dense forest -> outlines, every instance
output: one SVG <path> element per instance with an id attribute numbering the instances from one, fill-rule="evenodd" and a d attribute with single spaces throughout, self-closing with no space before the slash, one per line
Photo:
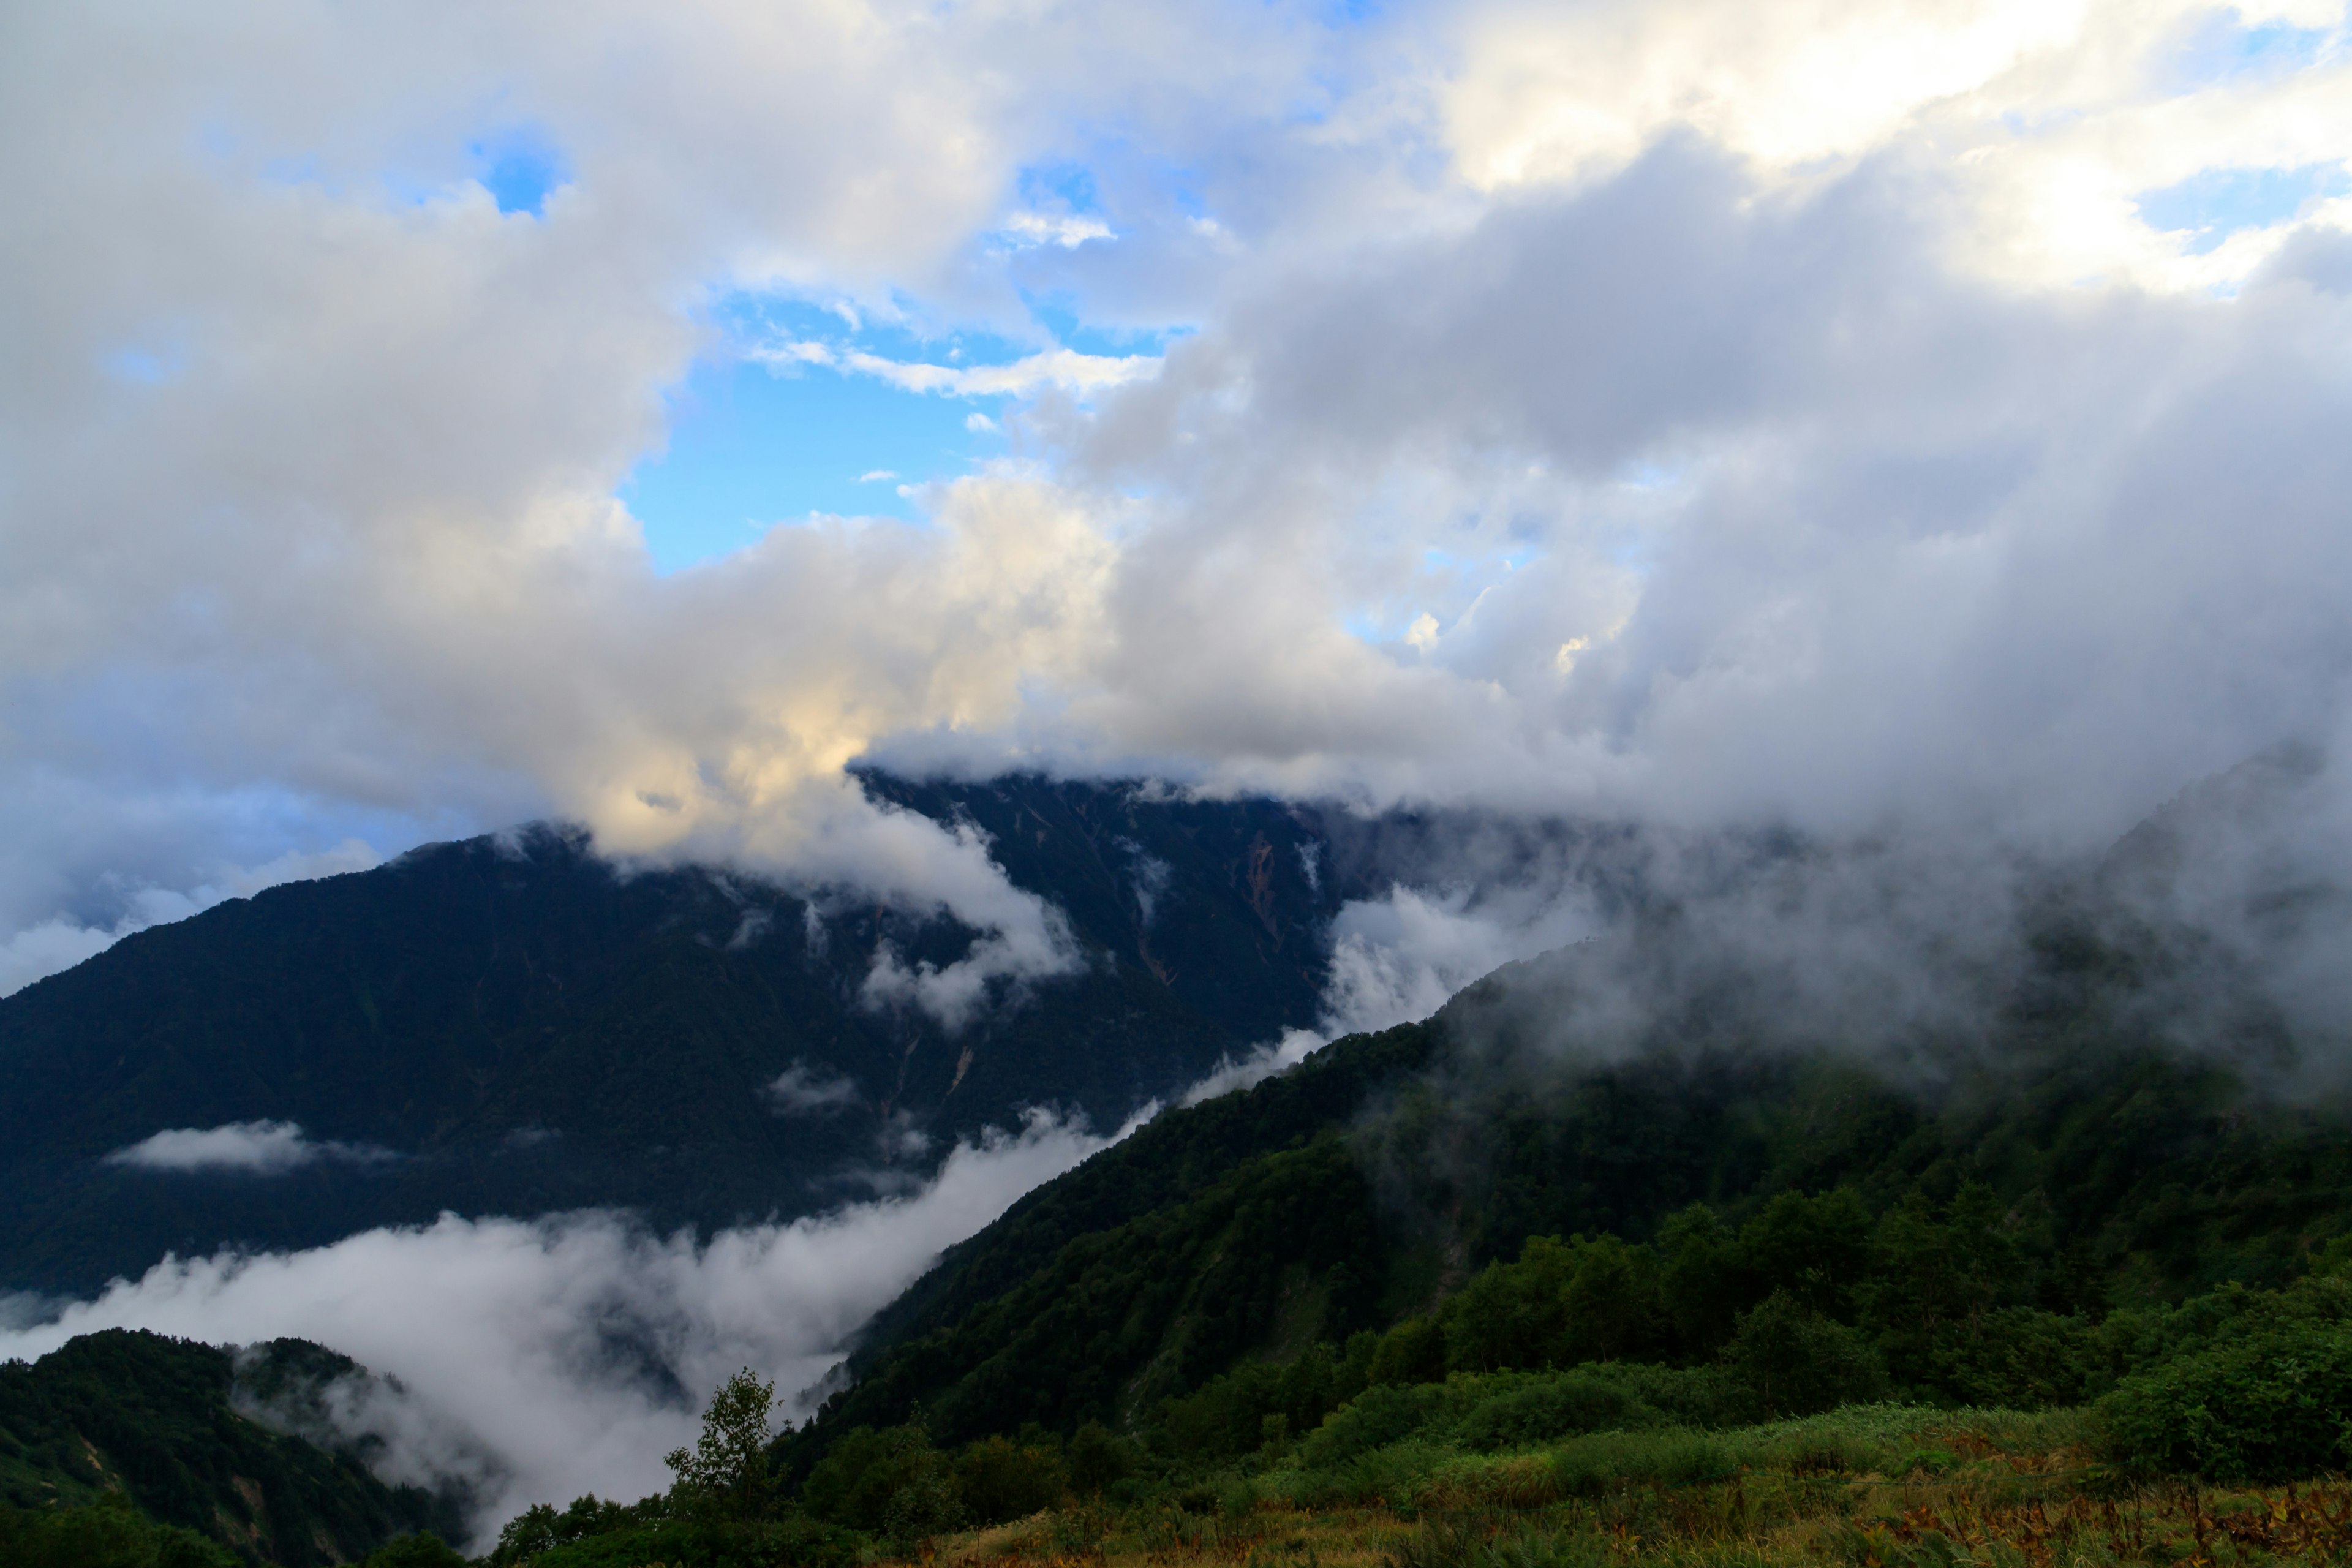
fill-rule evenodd
<path id="1" fill-rule="evenodd" d="M 393 1538 L 459 1529 L 449 1502 L 411 1488 L 389 1488 L 369 1472 L 365 1449 L 319 1446 L 284 1430 L 267 1411 L 304 1388 L 359 1371 L 346 1357 L 300 1341 L 280 1341 L 238 1352 L 142 1332 L 113 1330 L 82 1336 L 34 1363 L 0 1363 L 0 1563 L 82 1564 L 267 1562 L 301 1568 L 357 1560 Z"/>

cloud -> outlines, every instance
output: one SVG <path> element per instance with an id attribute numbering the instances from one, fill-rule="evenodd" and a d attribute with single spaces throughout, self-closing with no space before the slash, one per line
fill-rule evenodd
<path id="1" fill-rule="evenodd" d="M 1112 228 L 1097 217 L 1020 211 L 1007 218 L 999 233 L 1015 246 L 1054 245 L 1068 249 L 1095 239 L 1115 238 Z"/>
<path id="2" fill-rule="evenodd" d="M 163 13 L 41 10 L 1 66 L 0 145 L 25 221 L 0 310 L 0 465 L 12 489 L 0 539 L 0 815 L 44 831 L 0 836 L 0 984 L 20 984 L 130 929 L 149 889 L 196 903 L 218 870 L 341 839 L 388 846 L 545 815 L 584 822 L 621 858 L 708 858 L 958 918 L 980 938 L 961 965 L 877 964 L 866 996 L 955 1019 L 1077 962 L 1054 912 L 1006 887 L 980 841 L 874 809 L 843 773 L 856 761 L 1161 775 L 1185 784 L 1695 825 L 1785 822 L 1833 837 L 1914 823 L 2079 849 L 2199 774 L 2342 715 L 2352 656 L 2334 584 L 2346 579 L 2344 197 L 2229 228 L 2209 250 L 2147 223 L 2137 198 L 2213 170 L 2314 169 L 2352 157 L 2336 28 L 2249 54 L 2268 8 L 1841 2 L 1813 13 L 1701 0 L 1554 7 L 1473 0 L 1340 25 L 1293 6 L 1135 5 L 1110 25 L 1062 11 L 965 7 L 916 24 L 884 6 L 687 7 L 631 33 L 631 72 L 612 75 L 614 18 L 521 6 L 432 38 L 394 12 L 259 13 L 201 29 Z M 775 296 L 836 304 L 857 348 L 786 341 L 747 351 L 942 395 L 1013 401 L 1010 453 L 917 496 L 919 521 L 819 519 L 664 578 L 619 492 L 694 407 L 677 390 L 723 331 L 712 301 Z M 562 156 L 536 214 L 499 211 L 470 148 L 523 123 Z M 1063 344 L 987 367 L 946 362 L 949 337 L 1033 344 Z M 1417 1006 L 1425 982 L 1368 960 L 1360 994 Z"/>
<path id="3" fill-rule="evenodd" d="M 0 946 L 0 997 L 94 956 L 134 931 L 184 918 L 230 899 L 248 896 L 272 886 L 368 869 L 381 859 L 363 841 L 347 840 L 331 849 L 311 855 L 291 851 L 251 868 L 232 868 L 186 891 L 149 887 L 135 889 L 123 900 L 128 906 L 110 926 L 82 924 L 62 914 L 19 931 Z"/>
<path id="4" fill-rule="evenodd" d="M 722 1378 L 749 1363 L 790 1394 L 816 1385 L 865 1321 L 924 1270 L 943 1248 L 992 1221 L 1020 1194 L 1109 1142 L 1038 1113 L 1016 1134 L 994 1134 L 950 1152 L 936 1181 L 919 1191 L 793 1222 L 723 1230 L 706 1240 L 650 1235 L 623 1216 L 588 1212 L 530 1221 L 445 1217 L 428 1227 L 373 1230 L 309 1252 L 172 1258 L 35 1326 L 0 1326 L 0 1355 L 35 1359 L 77 1334 L 127 1325 L 222 1343 L 299 1336 L 330 1345 L 407 1389 L 405 1398 L 356 1387 L 329 1406 L 354 1429 L 383 1437 L 386 1479 L 428 1485 L 454 1479 L 473 1489 L 478 1544 L 527 1504 L 587 1493 L 631 1500 L 667 1485 L 658 1456 L 693 1436 L 701 1404 Z"/>
<path id="5" fill-rule="evenodd" d="M 859 1104 L 861 1095 L 855 1082 L 845 1076 L 831 1076 L 796 1061 L 768 1086 L 768 1095 L 778 1110 L 784 1115 L 824 1115 Z"/>
<path id="6" fill-rule="evenodd" d="M 1048 388 L 1084 395 L 1150 378 L 1159 372 L 1161 361 L 1153 355 L 1108 356 L 1086 354 L 1066 348 L 1045 350 L 1005 363 L 971 366 L 955 366 L 894 360 L 863 351 L 836 351 L 816 343 L 793 342 L 775 351 L 755 351 L 755 357 L 774 357 L 772 363 L 828 364 L 879 379 L 908 392 L 958 396 L 1028 396 Z"/>
<path id="7" fill-rule="evenodd" d="M 176 1173 L 223 1172 L 273 1177 L 321 1160 L 358 1164 L 377 1164 L 398 1158 L 393 1152 L 367 1145 L 309 1140 L 298 1123 L 279 1121 L 253 1121 L 202 1129 L 168 1129 L 105 1156 L 104 1163 L 144 1171 Z"/>

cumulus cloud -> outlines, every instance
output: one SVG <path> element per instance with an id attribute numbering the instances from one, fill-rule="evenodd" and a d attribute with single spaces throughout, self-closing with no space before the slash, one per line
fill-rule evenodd
<path id="1" fill-rule="evenodd" d="M 265 1176 L 278 1175 L 314 1163 L 327 1161 L 365 1165 L 381 1163 L 398 1158 L 393 1152 L 369 1145 L 308 1139 L 298 1123 L 281 1121 L 251 1121 L 203 1129 L 167 1129 L 103 1157 L 106 1163 L 144 1171 L 176 1173 L 219 1172 Z"/>
<path id="2" fill-rule="evenodd" d="M 529 1503 L 583 1493 L 633 1500 L 668 1483 L 658 1456 L 692 1438 L 702 1403 L 720 1380 L 748 1363 L 791 1394 L 817 1385 L 856 1330 L 949 1246 L 992 1220 L 1021 1194 L 1111 1142 L 1039 1113 L 1020 1131 L 957 1146 L 924 1189 L 789 1223 L 724 1230 L 706 1240 L 650 1235 L 620 1215 L 588 1212 L 530 1221 L 445 1217 L 428 1227 L 374 1230 L 308 1252 L 172 1258 L 32 1325 L 0 1322 L 0 1356 L 36 1358 L 77 1335 L 112 1326 L 141 1327 L 219 1343 L 300 1336 L 333 1347 L 407 1392 L 356 1384 L 325 1402 L 348 1435 L 381 1437 L 380 1471 L 393 1480 L 463 1486 L 477 1501 L 477 1542 Z"/>
<path id="3" fill-rule="evenodd" d="M 953 1021 L 1077 962 L 1055 912 L 1006 887 L 976 838 L 875 808 L 842 771 L 858 759 L 1158 774 L 1206 787 L 1855 832 L 1915 821 L 2079 848 L 2193 778 L 2343 711 L 2347 292 L 2341 7 L 1853 0 L 1801 13 L 1708 0 L 1468 1 L 1340 25 L 1309 9 L 1136 4 L 1109 23 L 1050 10 L 685 6 L 655 24 L 518 6 L 429 39 L 395 12 L 258 13 L 211 28 L 141 9 L 48 8 L 12 17 L 0 149 L 27 220 L 10 241 L 0 453 L 12 497 L 0 534 L 0 811 L 50 828 L 0 847 L 0 984 L 49 970 L 125 928 L 131 897 L 347 836 L 386 845 L 539 815 L 582 820 L 616 857 L 722 859 L 957 918 L 978 935 L 969 958 L 930 970 L 886 953 L 865 994 Z M 939 395 L 1009 399 L 1009 456 L 909 491 L 919 521 L 819 519 L 662 577 L 619 490 L 693 401 L 667 397 L 699 356 L 769 353 Z M 565 183 L 505 212 L 469 158 L 491 115 L 558 151 Z M 840 306 L 841 344 L 732 342 L 720 301 L 782 298 Z M 1446 963 L 1351 966 L 1366 1017 L 1419 1005 Z M 1444 932 L 1450 893 L 1432 886 L 1350 918 Z M 2262 176 L 2314 169 L 2307 200 L 2264 207 Z M 976 366 L 940 346 L 965 328 L 1012 346 Z"/>

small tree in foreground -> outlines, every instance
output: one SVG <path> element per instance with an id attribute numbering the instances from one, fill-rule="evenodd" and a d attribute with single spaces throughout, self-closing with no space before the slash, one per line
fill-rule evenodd
<path id="1" fill-rule="evenodd" d="M 678 1448 L 665 1457 L 665 1463 L 677 1477 L 676 1490 L 689 1500 L 742 1518 L 756 1515 L 766 1507 L 772 1488 L 768 1458 L 774 1387 L 747 1368 L 730 1378 L 714 1394 L 704 1415 L 702 1430 L 693 1449 Z"/>

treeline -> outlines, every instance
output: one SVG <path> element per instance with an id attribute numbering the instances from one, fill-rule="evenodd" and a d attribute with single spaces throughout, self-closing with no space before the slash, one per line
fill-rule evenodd
<path id="1" fill-rule="evenodd" d="M 1966 1384 L 1903 1383 L 1905 1375 L 2007 1379 L 2002 1407 L 2054 1412 L 2042 1429 L 2081 1449 L 2120 1486 L 2176 1476 L 2224 1485 L 2297 1479 L 2352 1467 L 2352 1280 L 2340 1256 L 2283 1289 L 2226 1287 L 2175 1305 L 2066 1314 L 2011 1300 L 2029 1278 L 1979 1191 L 1940 1207 L 1911 1203 L 1857 1229 L 1850 1194 L 1788 1195 L 1733 1232 L 1709 1214 L 1685 1211 L 1654 1246 L 1602 1238 L 1532 1238 L 1518 1259 L 1486 1268 L 1439 1310 L 1280 1362 L 1251 1362 L 1160 1406 L 1129 1434 L 1090 1422 L 1066 1435 L 1037 1425 L 945 1447 L 919 1422 L 849 1430 L 796 1485 L 780 1473 L 767 1432 L 774 1391 L 745 1372 L 714 1397 L 698 1446 L 669 1456 L 678 1481 L 667 1494 L 627 1506 L 585 1498 L 513 1521 L 488 1561 L 498 1568 L 579 1568 L 615 1562 L 843 1563 L 913 1552 L 937 1534 L 1045 1515 L 1076 1551 L 1108 1516 L 1231 1520 L 1270 1499 L 1308 1508 L 1459 1492 L 1462 1456 L 1541 1456 L 1539 1471 L 1511 1470 L 1510 1487 L 1553 1500 L 1718 1480 L 1755 1465 L 1900 1474 L 1958 1464 L 1917 1434 L 1974 1405 Z"/>

